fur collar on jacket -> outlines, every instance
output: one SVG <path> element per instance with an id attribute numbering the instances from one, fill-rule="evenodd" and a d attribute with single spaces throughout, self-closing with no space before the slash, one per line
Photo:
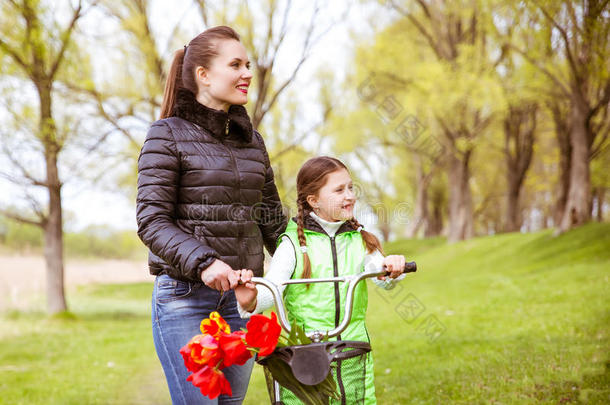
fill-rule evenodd
<path id="1" fill-rule="evenodd" d="M 209 108 L 199 103 L 191 91 L 182 88 L 178 90 L 176 102 L 173 113 L 173 115 L 187 120 L 194 123 L 211 132 L 213 136 L 219 139 L 226 138 L 225 132 L 227 120 L 229 120 L 229 136 L 238 138 L 240 141 L 250 142 L 252 139 L 253 128 L 250 119 L 244 106 L 240 105 L 231 105 L 228 112 Z"/>

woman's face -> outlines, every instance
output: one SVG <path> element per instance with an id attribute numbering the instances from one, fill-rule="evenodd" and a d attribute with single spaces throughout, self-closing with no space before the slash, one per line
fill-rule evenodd
<path id="1" fill-rule="evenodd" d="M 326 182 L 320 189 L 317 194 L 308 196 L 307 201 L 317 215 L 323 219 L 332 222 L 349 220 L 353 218 L 356 197 L 353 191 L 353 186 L 351 176 L 347 170 L 342 168 L 328 174 Z"/>
<path id="2" fill-rule="evenodd" d="M 248 88 L 252 78 L 252 74 L 249 69 L 250 65 L 244 46 L 238 40 L 229 39 L 218 41 L 218 54 L 212 61 L 208 70 L 200 66 L 196 68 L 196 75 L 199 91 L 197 95 L 197 100 L 206 106 L 215 109 L 227 111 L 231 105 L 242 105 L 247 103 L 247 98 Z"/>

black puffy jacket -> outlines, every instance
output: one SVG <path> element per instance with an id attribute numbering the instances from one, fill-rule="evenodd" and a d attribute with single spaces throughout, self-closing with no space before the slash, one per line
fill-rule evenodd
<path id="1" fill-rule="evenodd" d="M 164 273 L 181 280 L 201 282 L 201 272 L 217 258 L 236 269 L 249 268 L 259 277 L 263 272 L 263 242 L 271 254 L 275 251 L 276 240 L 285 228 L 287 220 L 283 213 L 266 149 L 261 135 L 254 131 L 244 107 L 234 105 L 226 112 L 208 108 L 197 102 L 191 91 L 180 89 L 173 116 L 153 123 L 144 142 L 138 162 L 137 220 L 139 237 L 149 249 L 149 268 L 152 275 Z"/>

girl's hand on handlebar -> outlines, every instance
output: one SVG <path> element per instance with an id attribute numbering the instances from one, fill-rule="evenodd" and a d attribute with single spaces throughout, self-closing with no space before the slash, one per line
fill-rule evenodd
<path id="1" fill-rule="evenodd" d="M 234 273 L 233 269 L 229 265 L 218 259 L 217 259 L 201 273 L 201 278 L 204 284 L 209 287 L 221 291 L 227 291 L 236 287 L 240 277 Z"/>
<path id="2" fill-rule="evenodd" d="M 389 255 L 384 258 L 383 264 L 386 270 L 390 272 L 389 277 L 394 279 L 400 276 L 403 272 L 405 266 L 406 260 L 404 256 L 400 255 Z M 385 280 L 387 276 L 379 276 L 378 279 Z"/>
<path id="3" fill-rule="evenodd" d="M 235 288 L 235 292 L 236 298 L 240 306 L 247 311 L 251 312 L 255 309 L 256 305 L 257 290 L 255 284 L 251 280 L 253 276 L 253 272 L 247 269 L 243 269 L 235 271 L 239 278 L 239 284 Z"/>

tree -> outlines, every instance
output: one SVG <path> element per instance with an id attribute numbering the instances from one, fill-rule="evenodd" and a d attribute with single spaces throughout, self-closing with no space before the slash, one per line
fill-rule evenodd
<path id="1" fill-rule="evenodd" d="M 508 113 L 504 119 L 504 128 L 505 142 L 504 151 L 506 164 L 507 182 L 508 187 L 507 194 L 507 198 L 506 215 L 504 229 L 507 232 L 519 231 L 520 225 L 519 211 L 520 203 L 520 196 L 526 173 L 532 160 L 534 142 L 536 130 L 537 114 L 538 107 L 536 103 L 519 106 L 509 106 Z"/>
<path id="2" fill-rule="evenodd" d="M 506 168 L 506 205 L 502 227 L 505 232 L 511 232 L 518 231 L 521 227 L 521 196 L 527 173 L 530 167 L 532 160 L 537 129 L 537 120 L 539 113 L 539 94 L 531 90 L 533 83 L 547 83 L 538 71 L 522 61 L 520 56 L 510 49 L 510 45 L 513 41 L 515 26 L 527 23 L 527 14 L 518 7 L 507 7 L 498 11 L 495 17 L 496 21 L 493 26 L 495 34 L 495 41 L 501 48 L 504 56 L 495 67 L 502 86 L 507 107 L 502 113 L 503 152 Z M 525 40 L 530 39 L 525 34 Z"/>
<path id="3" fill-rule="evenodd" d="M 415 2 L 405 4 L 393 1 L 388 4 L 403 17 L 405 21 L 415 27 L 422 43 L 430 49 L 435 57 L 440 74 L 439 86 L 430 86 L 428 103 L 435 107 L 432 123 L 437 127 L 446 152 L 446 168 L 449 186 L 449 223 L 448 240 L 453 241 L 467 239 L 474 235 L 473 199 L 470 182 L 472 176 L 471 169 L 471 161 L 477 145 L 476 139 L 482 136 L 491 124 L 495 111 L 493 98 L 497 96 L 494 81 L 492 77 L 493 66 L 498 63 L 489 56 L 489 34 L 493 3 L 486 8 L 481 1 L 445 3 L 447 2 L 419 0 Z M 504 55 L 503 51 L 497 58 L 501 59 Z M 452 98 L 447 98 L 447 94 L 452 94 Z M 437 96 L 442 95 L 444 99 Z"/>
<path id="4" fill-rule="evenodd" d="M 531 19 L 537 23 L 543 22 L 543 29 L 550 31 L 550 37 L 558 40 L 549 41 L 547 37 L 538 42 L 538 46 L 527 50 L 517 48 L 526 60 L 546 75 L 557 89 L 569 102 L 569 127 L 570 165 L 569 186 L 564 210 L 558 230 L 562 232 L 586 222 L 590 220 L 592 200 L 590 163 L 607 139 L 610 128 L 608 117 L 608 112 L 610 101 L 610 31 L 608 2 L 604 0 L 583 0 L 576 3 L 568 0 L 556 1 L 547 1 L 539 0 L 531 3 Z M 552 59 L 539 57 L 550 44 Z M 563 58 L 558 68 L 552 65 L 557 62 L 556 56 Z"/>
<path id="5" fill-rule="evenodd" d="M 570 134 L 571 132 L 569 114 L 569 102 L 567 102 L 560 97 L 554 96 L 545 101 L 546 107 L 551 113 L 553 120 L 556 139 L 559 150 L 559 188 L 554 208 L 553 217 L 553 222 L 556 227 L 560 224 L 565 211 L 570 183 L 571 164 L 572 150 L 570 140 Z"/>
<path id="6" fill-rule="evenodd" d="M 61 192 L 63 183 L 58 169 L 61 152 L 69 135 L 63 123 L 58 123 L 53 112 L 57 87 L 70 73 L 68 66 L 79 62 L 79 56 L 73 38 L 77 23 L 91 6 L 86 8 L 81 1 L 65 12 L 68 17 L 62 27 L 61 12 L 37 0 L 25 0 L 21 2 L 11 0 L 2 3 L 0 24 L 4 35 L 0 38 L 0 55 L 5 66 L 5 75 L 17 79 L 22 87 L 33 86 L 38 106 L 38 113 L 31 114 L 37 119 L 37 126 L 29 129 L 26 123 L 21 123 L 21 129 L 29 132 L 30 141 L 36 145 L 35 150 L 39 151 L 44 161 L 44 176 L 38 176 L 9 152 L 8 157 L 19 176 L 4 172 L 4 177 L 30 188 L 42 188 L 46 193 L 48 201 L 44 209 L 32 193 L 26 194 L 32 207 L 33 216 L 29 217 L 13 211 L 4 210 L 4 215 L 20 222 L 34 224 L 44 229 L 47 296 L 47 309 L 51 314 L 67 310 L 64 292 L 64 283 L 62 197 Z"/>

